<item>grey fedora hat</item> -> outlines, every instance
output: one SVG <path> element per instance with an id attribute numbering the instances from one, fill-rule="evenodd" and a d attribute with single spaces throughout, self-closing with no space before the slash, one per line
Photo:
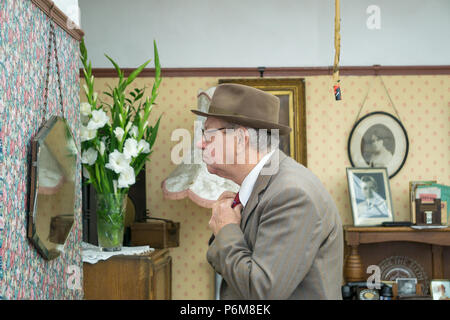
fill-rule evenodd
<path id="1" fill-rule="evenodd" d="M 279 117 L 280 101 L 276 96 L 261 90 L 252 87 L 239 84 L 227 84 L 218 85 L 213 95 L 208 112 L 204 112 L 197 110 L 191 110 L 194 114 L 207 117 L 209 116 L 218 118 L 233 123 L 258 129 L 278 129 L 281 136 L 291 132 L 291 128 L 285 125 L 279 124 Z"/>

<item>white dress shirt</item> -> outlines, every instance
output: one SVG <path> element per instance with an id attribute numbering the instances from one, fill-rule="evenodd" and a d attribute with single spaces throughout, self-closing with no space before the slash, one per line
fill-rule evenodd
<path id="1" fill-rule="evenodd" d="M 242 183 L 239 192 L 239 199 L 244 208 L 249 199 L 253 189 L 256 181 L 262 169 L 266 163 L 275 151 L 276 150 L 272 150 L 272 151 L 262 157 L 260 161 L 258 163 L 250 172 L 246 177 Z"/>

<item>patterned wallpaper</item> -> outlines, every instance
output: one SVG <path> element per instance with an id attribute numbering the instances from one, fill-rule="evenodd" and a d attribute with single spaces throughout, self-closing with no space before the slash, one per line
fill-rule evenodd
<path id="1" fill-rule="evenodd" d="M 189 110 L 197 106 L 196 96 L 199 89 L 205 89 L 218 84 L 218 78 L 206 77 L 194 78 L 163 78 L 157 103 L 153 111 L 153 123 L 159 114 L 164 113 L 158 137 L 156 141 L 150 163 L 147 167 L 147 206 L 153 216 L 166 218 L 181 222 L 180 247 L 170 249 L 173 260 L 173 299 L 212 299 L 214 295 L 214 274 L 206 259 L 207 243 L 211 233 L 207 226 L 210 216 L 210 210 L 202 208 L 187 199 L 174 201 L 164 200 L 160 184 L 171 173 L 175 166 L 170 160 L 171 149 L 179 142 L 170 140 L 172 131 L 177 128 L 186 128 L 192 131 L 195 117 Z M 409 220 L 408 185 L 410 180 L 435 179 L 444 184 L 450 184 L 450 76 L 382 76 L 409 137 L 410 149 L 408 157 L 402 169 L 390 182 L 396 220 Z M 335 102 L 332 90 L 332 79 L 328 76 L 306 77 L 306 96 L 308 167 L 321 179 L 335 200 L 345 224 L 353 224 L 347 186 L 346 169 L 350 164 L 347 154 L 347 141 L 356 117 L 373 77 L 369 76 L 345 76 L 341 78 L 343 101 Z M 379 79 L 373 83 L 360 117 L 374 111 L 383 111 L 395 114 L 393 109 Z M 107 88 L 107 84 L 114 85 L 118 80 L 109 78 L 97 78 L 96 83 L 96 91 L 101 92 Z M 152 86 L 152 78 L 138 78 L 133 87 Z"/>
<path id="2" fill-rule="evenodd" d="M 75 208 L 75 222 L 63 252 L 56 260 L 46 261 L 41 257 L 27 237 L 28 197 L 29 188 L 28 183 L 29 169 L 28 154 L 31 149 L 31 141 L 43 123 L 42 118 L 48 119 L 52 115 L 61 115 L 56 74 L 55 56 L 52 56 L 49 85 L 49 97 L 47 110 L 43 110 L 43 93 L 45 85 L 46 67 L 46 58 L 50 27 L 49 20 L 45 14 L 28 0 L 0 1 L 0 143 L 0 195 L 1 199 L 0 224 L 0 296 L 5 299 L 83 299 L 82 289 L 74 289 L 69 277 L 75 270 L 82 271 L 80 244 L 82 238 L 81 227 L 81 195 L 80 174 L 76 181 L 77 189 Z M 63 92 L 64 114 L 79 148 L 79 69 L 78 42 L 69 36 L 59 27 L 55 26 Z M 78 158 L 77 172 L 81 172 L 81 166 Z"/>

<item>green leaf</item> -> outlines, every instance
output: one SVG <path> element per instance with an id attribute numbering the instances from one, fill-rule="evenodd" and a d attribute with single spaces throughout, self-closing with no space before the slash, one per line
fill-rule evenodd
<path id="1" fill-rule="evenodd" d="M 88 86 L 88 80 L 86 80 L 90 78 L 90 77 L 87 72 L 86 69 L 83 69 L 83 71 L 86 83 Z"/>
<path id="2" fill-rule="evenodd" d="M 124 85 L 124 89 L 135 80 L 135 79 L 142 71 L 148 64 L 151 60 L 149 60 L 140 66 L 130 74 L 126 81 Z"/>
<path id="3" fill-rule="evenodd" d="M 159 118 L 152 131 L 152 132 L 149 143 L 150 145 L 150 149 L 152 149 L 152 147 L 156 139 L 159 126 L 162 115 L 162 113 Z"/>
<path id="4" fill-rule="evenodd" d="M 111 58 L 107 55 L 106 54 L 104 55 L 108 58 L 115 68 L 118 74 L 120 81 L 119 79 L 119 83 L 122 83 L 123 77 L 123 73 L 122 71 L 116 62 Z"/>
<path id="5" fill-rule="evenodd" d="M 80 53 L 81 59 L 83 63 L 84 65 L 86 60 L 87 62 L 87 51 L 84 40 L 84 37 L 83 37 L 80 43 Z"/>
<path id="6" fill-rule="evenodd" d="M 144 92 L 141 92 L 140 94 L 135 97 L 135 101 L 136 101 L 142 98 L 144 94 Z"/>
<path id="7" fill-rule="evenodd" d="M 103 94 L 104 94 L 112 98 L 113 98 L 112 94 L 111 94 L 108 92 L 104 91 Z"/>
<path id="8" fill-rule="evenodd" d="M 161 68 L 158 51 L 155 39 L 154 41 L 154 48 L 155 66 L 155 79 L 160 79 L 161 75 Z"/>
<path id="9" fill-rule="evenodd" d="M 138 163 L 137 161 L 138 165 L 137 167 L 136 167 L 134 171 L 135 171 L 135 175 L 137 176 L 140 172 L 145 164 L 146 160 L 146 156 L 145 155 L 141 158 L 142 155 L 141 155 L 137 158 L 139 158 Z"/>

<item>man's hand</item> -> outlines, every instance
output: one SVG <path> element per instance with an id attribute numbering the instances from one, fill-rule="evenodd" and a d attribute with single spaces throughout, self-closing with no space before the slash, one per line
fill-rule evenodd
<path id="1" fill-rule="evenodd" d="M 217 201 L 223 200 L 229 198 L 233 199 L 233 201 L 236 195 L 236 193 L 229 191 L 224 191 L 219 197 Z"/>
<path id="2" fill-rule="evenodd" d="M 212 215 L 209 224 L 210 229 L 212 230 L 215 236 L 218 234 L 221 229 L 226 225 L 231 223 L 240 224 L 241 218 L 241 213 L 243 206 L 240 204 L 232 208 L 231 208 L 235 195 L 230 192 L 228 193 L 224 192 L 219 198 L 213 205 L 212 210 Z"/>

